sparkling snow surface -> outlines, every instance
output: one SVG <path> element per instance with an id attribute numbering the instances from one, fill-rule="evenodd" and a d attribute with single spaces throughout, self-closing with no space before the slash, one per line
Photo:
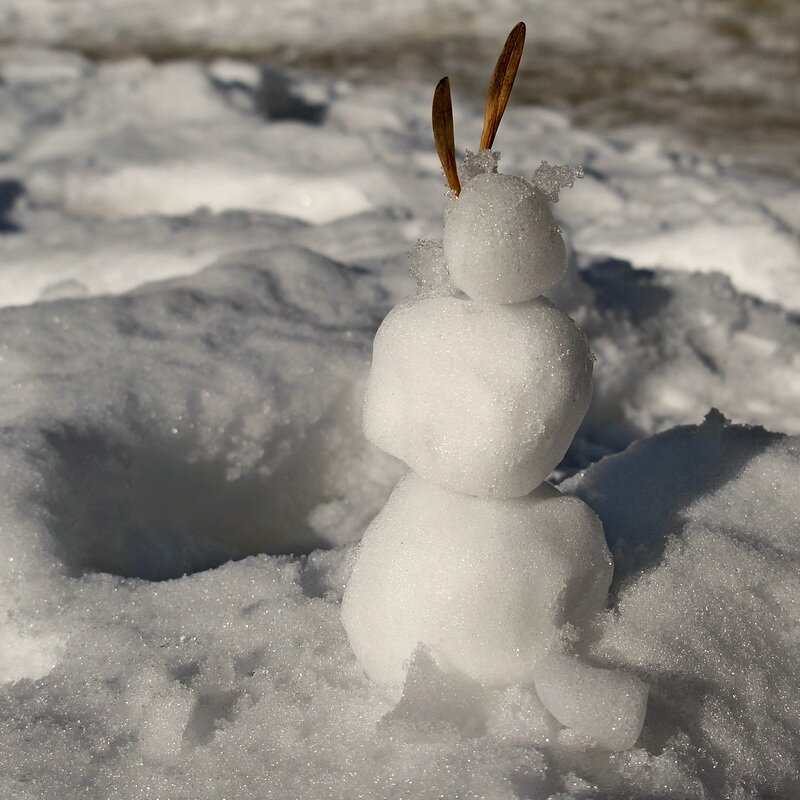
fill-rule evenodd
<path id="1" fill-rule="evenodd" d="M 498 137 L 501 170 L 531 178 L 539 163 L 583 165 L 586 176 L 553 207 L 571 258 L 567 277 L 548 294 L 584 328 L 595 356 L 592 408 L 553 480 L 591 505 L 603 523 L 616 566 L 608 608 L 589 630 L 585 648 L 597 666 L 623 667 L 651 685 L 645 728 L 633 749 L 613 755 L 557 725 L 529 689 L 495 689 L 440 673 L 424 650 L 416 651 L 403 690 L 382 690 L 362 675 L 340 623 L 340 605 L 356 542 L 404 470 L 361 438 L 361 404 L 374 332 L 390 308 L 415 289 L 405 253 L 419 239 L 441 238 L 445 191 L 430 137 L 430 86 L 356 87 L 347 80 L 309 79 L 232 60 L 93 63 L 77 55 L 15 47 L 0 51 L 0 488 L 0 795 L 4 798 L 439 798 L 793 798 L 800 794 L 800 446 L 800 243 L 800 188 L 789 179 L 746 174 L 735 161 L 700 156 L 655 135 L 615 138 L 574 126 L 560 113 L 511 104 Z M 57 4 L 36 0 L 15 24 L 52 42 Z M 475 146 L 481 119 L 455 97 L 457 146 Z"/>

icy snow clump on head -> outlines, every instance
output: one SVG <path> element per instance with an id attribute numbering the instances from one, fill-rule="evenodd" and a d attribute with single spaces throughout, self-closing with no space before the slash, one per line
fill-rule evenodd
<path id="1" fill-rule="evenodd" d="M 534 187 L 542 193 L 549 203 L 558 202 L 561 188 L 571 188 L 576 180 L 583 177 L 583 169 L 579 167 L 572 167 L 565 165 L 550 165 L 546 160 L 534 172 L 533 181 Z"/>
<path id="2" fill-rule="evenodd" d="M 436 241 L 426 240 L 420 240 L 409 252 L 409 274 L 416 281 L 419 292 L 452 295 L 459 292 L 451 283 L 441 243 Z"/>
<path id="3" fill-rule="evenodd" d="M 463 184 L 467 183 L 477 176 L 483 174 L 496 174 L 498 171 L 498 166 L 500 158 L 500 152 L 487 149 L 481 149 L 474 151 L 467 149 L 462 163 L 458 169 L 459 178 Z"/>
<path id="4" fill-rule="evenodd" d="M 591 397 L 592 358 L 584 335 L 572 320 L 543 297 L 526 304 L 487 305 L 455 297 L 416 297 L 395 308 L 385 319 L 374 340 L 372 367 L 365 397 L 364 426 L 366 437 L 380 448 L 401 459 L 422 476 L 452 490 L 480 496 L 499 498 L 525 495 L 542 482 L 563 457 L 589 405 Z"/>

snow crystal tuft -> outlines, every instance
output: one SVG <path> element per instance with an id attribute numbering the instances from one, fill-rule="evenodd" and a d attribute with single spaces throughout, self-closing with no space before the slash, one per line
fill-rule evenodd
<path id="1" fill-rule="evenodd" d="M 409 252 L 409 274 L 416 281 L 419 292 L 451 295 L 458 291 L 451 283 L 445 259 L 441 242 L 426 240 L 420 240 Z"/>
<path id="2" fill-rule="evenodd" d="M 367 529 L 343 599 L 342 621 L 360 664 L 372 679 L 386 685 L 401 685 L 418 642 L 424 644 L 443 669 L 495 687 L 532 682 L 537 666 L 551 647 L 557 647 L 565 624 L 582 629 L 604 607 L 612 569 L 600 522 L 586 504 L 543 483 L 526 497 L 498 500 L 453 493 L 409 472 L 395 489 L 385 507 Z"/>
<path id="3" fill-rule="evenodd" d="M 464 184 L 468 182 L 478 175 L 483 174 L 495 174 L 498 170 L 498 166 L 501 155 L 499 152 L 486 149 L 481 149 L 476 152 L 467 149 L 465 153 L 464 159 L 458 170 L 460 181 Z"/>
<path id="4" fill-rule="evenodd" d="M 550 203 L 558 203 L 560 190 L 564 188 L 572 188 L 576 180 L 584 177 L 583 167 L 572 167 L 565 165 L 550 165 L 547 161 L 543 161 L 541 165 L 536 169 L 532 180 L 535 187 Z"/>

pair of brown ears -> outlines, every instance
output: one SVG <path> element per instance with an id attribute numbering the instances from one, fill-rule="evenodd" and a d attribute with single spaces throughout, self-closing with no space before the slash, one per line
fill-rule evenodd
<path id="1" fill-rule="evenodd" d="M 480 149 L 488 149 L 492 147 L 499 125 L 508 102 L 518 69 L 524 46 L 526 28 L 524 22 L 519 22 L 511 31 L 499 56 L 488 89 L 483 128 L 480 143 Z M 448 76 L 438 82 L 433 96 L 432 113 L 433 136 L 437 152 L 450 188 L 457 196 L 462 192 L 456 166 L 452 103 Z"/>

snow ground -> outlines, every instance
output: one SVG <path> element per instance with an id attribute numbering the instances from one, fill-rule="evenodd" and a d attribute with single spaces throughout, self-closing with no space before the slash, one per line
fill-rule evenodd
<path id="1" fill-rule="evenodd" d="M 1 51 L 0 224 L 1 486 L 0 793 L 8 798 L 189 797 L 793 798 L 800 790 L 800 715 L 798 711 L 798 448 L 800 428 L 800 187 L 790 179 L 743 171 L 737 161 L 698 155 L 658 134 L 615 137 L 574 126 L 562 113 L 525 106 L 511 107 L 500 131 L 501 169 L 529 176 L 540 162 L 583 164 L 587 175 L 555 208 L 573 251 L 571 273 L 552 298 L 585 328 L 598 359 L 593 407 L 555 479 L 598 511 L 618 561 L 612 605 L 593 633 L 595 659 L 632 668 L 653 686 L 644 734 L 631 752 L 610 755 L 545 724 L 535 699 L 522 690 L 490 691 L 445 678 L 420 654 L 400 699 L 377 689 L 361 675 L 339 623 L 338 610 L 355 543 L 403 470 L 359 437 L 360 399 L 373 332 L 386 311 L 410 290 L 404 253 L 417 238 L 440 236 L 444 188 L 429 134 L 430 86 L 357 86 L 347 79 L 310 78 L 235 60 L 95 63 L 75 54 L 13 46 Z M 458 147 L 477 143 L 481 121 L 454 87 Z M 16 17 L 39 22 L 39 41 L 52 41 L 51 15 Z"/>

